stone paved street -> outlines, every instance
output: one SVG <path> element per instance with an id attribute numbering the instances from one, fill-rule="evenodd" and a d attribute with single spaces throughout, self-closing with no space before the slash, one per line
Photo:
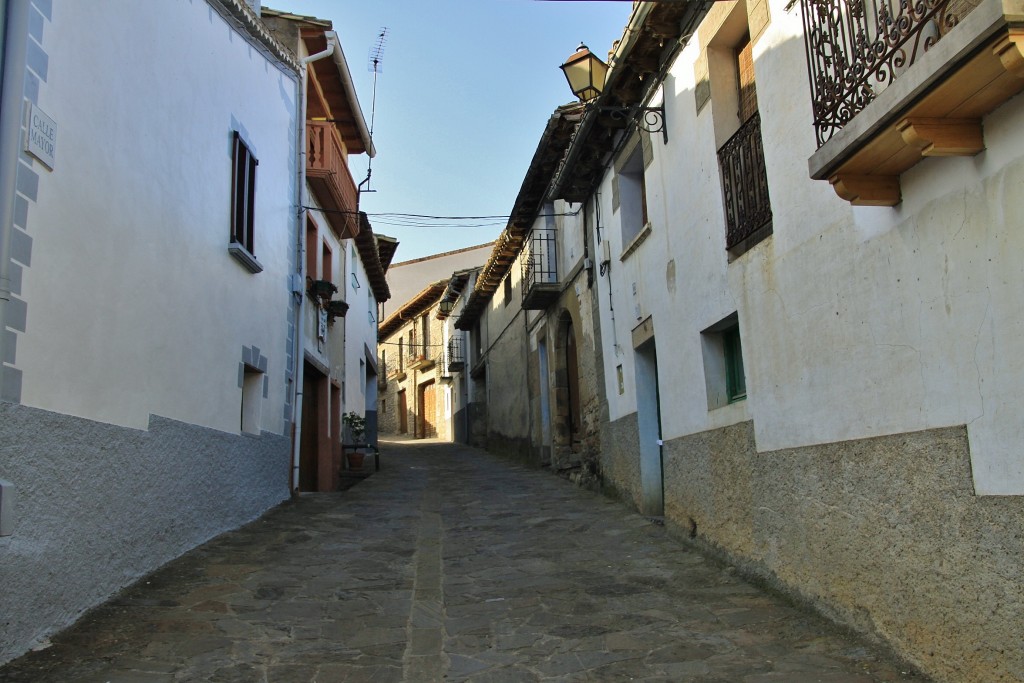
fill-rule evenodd
<path id="1" fill-rule="evenodd" d="M 383 443 L 382 470 L 346 492 L 303 496 L 285 504 L 249 526 L 215 539 L 139 582 L 39 650 L 0 669 L 0 681 L 148 683 L 171 681 L 305 682 L 366 681 L 677 681 L 747 683 L 866 683 L 884 681 L 923 681 L 860 641 L 738 579 L 733 572 L 686 548 L 660 527 L 615 502 L 580 489 L 551 474 L 519 467 L 477 450 L 435 442 Z"/>

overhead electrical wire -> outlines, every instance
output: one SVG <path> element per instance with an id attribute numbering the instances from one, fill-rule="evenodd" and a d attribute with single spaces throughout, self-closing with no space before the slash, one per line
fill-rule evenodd
<path id="1" fill-rule="evenodd" d="M 478 228 L 503 226 L 511 219 L 511 215 L 448 216 L 392 212 L 383 212 L 377 213 L 323 208 L 303 205 L 300 209 L 327 213 L 346 214 L 355 215 L 363 212 L 376 225 L 383 225 L 395 227 L 418 228 Z M 573 212 L 537 214 L 536 218 L 576 216 L 580 212 L 580 208 Z M 477 221 L 472 224 L 465 221 Z"/>

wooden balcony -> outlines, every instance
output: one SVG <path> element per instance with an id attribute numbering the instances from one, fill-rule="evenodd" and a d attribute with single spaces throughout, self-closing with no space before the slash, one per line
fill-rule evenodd
<path id="1" fill-rule="evenodd" d="M 811 76 L 819 149 L 809 160 L 810 177 L 829 181 L 839 196 L 855 205 L 894 206 L 901 201 L 900 175 L 929 156 L 973 156 L 985 149 L 981 119 L 1024 89 L 1024 0 L 926 0 L 918 10 L 894 17 L 884 2 L 877 11 L 864 0 L 850 4 L 844 0 L 803 0 L 808 61 Z"/>
<path id="2" fill-rule="evenodd" d="M 359 233 L 358 206 L 358 192 L 348 167 L 346 155 L 333 123 L 307 121 L 307 162 L 306 173 L 307 181 L 335 233 L 341 239 L 354 237 Z"/>

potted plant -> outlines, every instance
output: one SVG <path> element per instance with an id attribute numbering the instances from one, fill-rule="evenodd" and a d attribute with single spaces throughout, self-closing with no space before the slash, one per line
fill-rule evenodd
<path id="1" fill-rule="evenodd" d="M 338 291 L 338 287 L 328 280 L 313 280 L 307 277 L 308 291 L 311 297 L 324 301 L 329 301 L 332 295 Z"/>
<path id="2" fill-rule="evenodd" d="M 351 411 L 343 415 L 342 419 L 351 440 L 350 451 L 346 451 L 347 462 L 350 469 L 359 469 L 362 467 L 365 454 L 361 448 L 365 448 L 367 444 L 363 443 L 366 426 L 366 418 Z"/>
<path id="3" fill-rule="evenodd" d="M 349 306 L 345 300 L 331 300 L 326 303 L 326 308 L 328 315 L 328 322 L 332 324 L 337 317 L 344 317 L 346 314 Z"/>

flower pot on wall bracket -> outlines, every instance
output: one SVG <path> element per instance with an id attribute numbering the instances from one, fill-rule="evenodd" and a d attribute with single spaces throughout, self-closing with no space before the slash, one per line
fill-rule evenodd
<path id="1" fill-rule="evenodd" d="M 332 324 L 336 317 L 345 317 L 349 306 L 345 300 L 332 300 L 327 302 L 326 307 L 328 318 L 328 322 Z"/>
<path id="2" fill-rule="evenodd" d="M 338 291 L 338 287 L 328 280 L 310 280 L 308 290 L 309 295 L 324 302 L 329 301 L 331 296 Z"/>

